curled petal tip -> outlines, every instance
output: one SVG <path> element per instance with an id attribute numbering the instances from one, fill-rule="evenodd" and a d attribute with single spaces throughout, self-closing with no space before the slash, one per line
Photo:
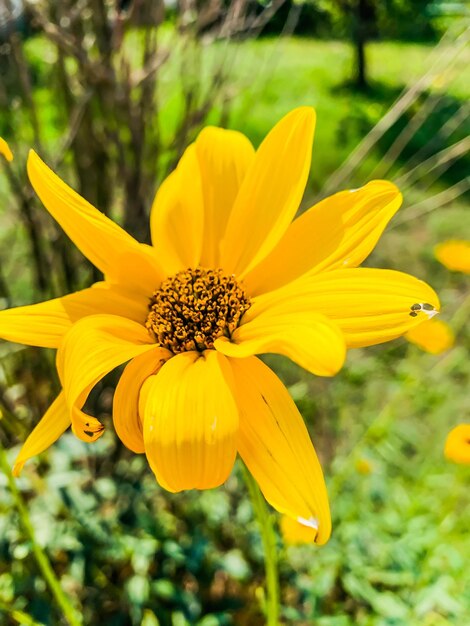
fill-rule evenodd
<path id="1" fill-rule="evenodd" d="M 91 418 L 84 423 L 82 419 L 72 418 L 72 430 L 75 436 L 86 443 L 90 443 L 94 442 L 104 434 L 105 429 L 104 425 L 95 418 L 89 417 Z"/>
<path id="2" fill-rule="evenodd" d="M 20 475 L 23 469 L 24 465 L 24 463 L 20 462 L 15 462 L 12 469 L 12 475 L 16 478 L 18 478 Z"/>

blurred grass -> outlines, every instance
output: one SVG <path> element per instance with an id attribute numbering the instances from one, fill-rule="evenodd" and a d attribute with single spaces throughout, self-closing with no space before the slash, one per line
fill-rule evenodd
<path id="1" fill-rule="evenodd" d="M 442 297 L 443 315 L 457 333 L 457 346 L 441 357 L 432 357 L 403 341 L 350 353 L 345 369 L 333 380 L 314 378 L 281 358 L 268 359 L 285 381 L 307 421 L 329 484 L 334 522 L 334 537 L 326 547 L 283 548 L 279 540 L 283 610 L 285 624 L 329 626 L 463 626 L 470 623 L 470 606 L 468 469 L 444 461 L 442 450 L 447 431 L 459 422 L 469 421 L 465 392 L 470 382 L 468 354 L 468 277 L 449 273 L 432 258 L 432 246 L 444 237 L 460 236 L 465 215 L 463 202 L 456 203 L 387 232 L 367 264 L 409 271 L 430 282 Z M 246 492 L 237 471 L 221 490 L 167 496 L 156 484 L 143 458 L 123 452 L 111 429 L 92 448 L 66 434 L 38 464 L 30 463 L 18 483 L 28 504 L 39 542 L 45 546 L 68 594 L 82 610 L 85 624 L 164 626 L 234 624 L 254 625 L 264 623 L 258 604 L 263 578 L 262 549 Z M 369 46 L 373 90 L 359 95 L 345 85 L 352 61 L 350 49 L 343 43 L 288 39 L 251 41 L 236 44 L 230 125 L 246 133 L 256 144 L 285 112 L 304 103 L 317 108 L 317 127 L 309 199 L 387 109 L 403 86 L 426 70 L 430 47 L 386 42 Z M 0 624 L 16 624 L 14 615 L 7 616 L 4 605 L 26 612 L 45 625 L 62 624 L 31 558 L 31 547 L 18 526 L 4 476 L 0 476 Z M 24 242 L 6 209 L 0 215 L 3 245 L 11 246 L 4 269 L 17 302 L 33 301 L 24 264 Z M 37 37 L 26 44 L 36 69 L 35 90 L 48 143 L 58 142 L 63 130 L 53 111 L 47 82 L 48 50 Z M 170 64 L 163 68 L 160 89 L 165 92 L 163 118 L 169 136 L 178 112 L 178 86 L 175 82 L 175 68 Z M 9 385 L 34 357 L 32 350 L 20 361 L 2 345 L 3 365 Z M 459 103 L 469 96 L 468 70 L 446 87 L 446 96 Z M 23 160 L 31 136 L 17 108 L 14 133 Z M 100 397 L 105 420 L 110 411 L 111 381 L 105 382 Z M 206 67 L 223 51 L 222 44 L 207 49 Z M 31 421 L 31 410 L 20 402 L 16 415 Z M 366 459 L 372 471 L 366 475 L 357 472 L 357 462 Z M 21 395 L 19 386 L 10 385 L 9 398 Z M 434 185 L 436 191 L 447 186 L 445 178 Z M 3 128 L 13 123 L 0 113 Z"/>

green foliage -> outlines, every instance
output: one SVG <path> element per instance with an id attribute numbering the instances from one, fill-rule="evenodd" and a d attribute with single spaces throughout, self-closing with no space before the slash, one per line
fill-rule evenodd
<path id="1" fill-rule="evenodd" d="M 433 1 L 427 0 L 366 0 L 370 8 L 371 18 L 369 26 L 369 36 L 381 40 L 389 39 L 407 41 L 434 41 L 443 32 L 450 22 L 465 14 L 464 3 L 455 3 L 451 9 L 450 4 L 440 0 Z M 350 38 L 355 25 L 355 14 L 359 0 L 288 0 L 281 11 L 275 15 L 266 30 L 270 33 L 281 32 L 287 16 L 294 7 L 302 7 L 295 28 L 295 33 L 311 36 L 320 36 L 326 38 Z"/>

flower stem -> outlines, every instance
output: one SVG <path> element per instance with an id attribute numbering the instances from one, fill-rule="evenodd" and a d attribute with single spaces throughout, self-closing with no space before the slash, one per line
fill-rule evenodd
<path id="1" fill-rule="evenodd" d="M 20 610 L 14 609 L 6 604 L 0 601 L 0 612 L 6 613 L 8 615 L 16 622 L 22 626 L 44 626 L 44 624 L 36 621 L 27 614 Z"/>
<path id="2" fill-rule="evenodd" d="M 279 626 L 280 598 L 276 533 L 274 529 L 272 517 L 268 509 L 267 503 L 261 493 L 257 484 L 246 467 L 243 464 L 243 476 L 249 492 L 254 512 L 258 522 L 262 541 L 264 549 L 264 558 L 266 578 L 266 592 L 265 611 L 267 622 L 267 626 Z"/>
<path id="3" fill-rule="evenodd" d="M 28 511 L 21 494 L 12 475 L 5 451 L 0 442 L 0 468 L 7 478 L 11 494 L 25 532 L 31 544 L 33 554 L 40 570 L 64 616 L 70 626 L 82 626 L 82 622 L 66 595 L 62 589 L 46 554 L 35 538 L 35 532 L 29 516 Z"/>

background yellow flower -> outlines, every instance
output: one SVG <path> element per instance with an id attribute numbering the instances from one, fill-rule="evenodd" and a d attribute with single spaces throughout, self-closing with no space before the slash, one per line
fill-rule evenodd
<path id="1" fill-rule="evenodd" d="M 433 318 L 428 320 L 408 331 L 405 335 L 406 339 L 427 352 L 437 355 L 453 347 L 455 340 L 454 334 L 450 326 L 442 320 Z"/>
<path id="2" fill-rule="evenodd" d="M 356 469 L 358 473 L 364 475 L 368 475 L 372 472 L 373 468 L 372 464 L 371 463 L 368 459 L 364 458 L 361 458 L 356 461 L 355 466 Z"/>
<path id="3" fill-rule="evenodd" d="M 444 452 L 446 458 L 460 464 L 470 464 L 470 424 L 460 424 L 451 430 L 448 435 L 446 440 Z"/>
<path id="4" fill-rule="evenodd" d="M 470 274 L 470 241 L 466 240 L 458 240 L 456 239 L 443 242 L 434 247 L 434 253 L 438 261 L 439 261 L 450 270 Z"/>

